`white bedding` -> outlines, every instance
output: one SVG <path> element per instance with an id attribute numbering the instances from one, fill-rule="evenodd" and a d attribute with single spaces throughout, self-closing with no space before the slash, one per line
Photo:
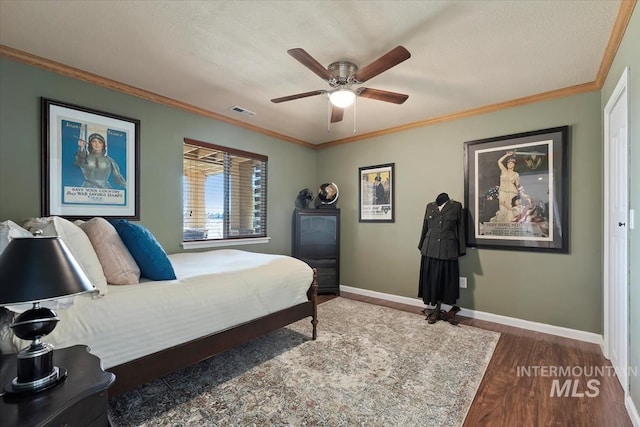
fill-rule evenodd
<path id="1" fill-rule="evenodd" d="M 55 311 L 61 319 L 55 330 L 43 340 L 59 348 L 80 344 L 89 345 L 92 353 L 98 356 L 106 369 L 178 344 L 205 336 L 306 301 L 306 294 L 313 277 L 312 270 L 306 263 L 288 256 L 255 253 L 237 250 L 214 250 L 209 252 L 169 254 L 178 280 L 166 281 L 150 281 L 128 286 L 110 286 L 106 297 L 94 298 L 89 294 L 79 295 L 70 308 Z M 20 349 L 28 343 L 14 337 L 14 342 Z"/>

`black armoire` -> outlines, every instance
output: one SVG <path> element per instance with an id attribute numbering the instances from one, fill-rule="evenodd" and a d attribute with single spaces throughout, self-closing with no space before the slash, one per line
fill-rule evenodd
<path id="1" fill-rule="evenodd" d="M 317 269 L 318 294 L 339 294 L 340 225 L 340 213 L 339 209 L 320 208 L 316 209 L 301 209 L 297 208 L 294 212 L 293 225 L 293 233 L 292 256 L 302 260 Z"/>

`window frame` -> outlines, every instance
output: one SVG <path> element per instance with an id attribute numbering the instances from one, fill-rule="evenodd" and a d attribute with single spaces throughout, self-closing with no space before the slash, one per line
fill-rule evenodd
<path id="1" fill-rule="evenodd" d="M 183 213 L 182 228 L 182 247 L 185 249 L 195 249 L 211 247 L 217 247 L 241 245 L 267 243 L 271 240 L 267 233 L 267 189 L 268 156 L 256 153 L 197 140 L 189 138 L 183 138 L 183 171 L 182 175 L 183 183 L 182 203 L 183 211 L 186 206 L 185 202 L 184 181 L 186 176 L 185 172 L 184 161 L 186 160 L 184 147 L 188 145 L 223 152 L 225 156 L 232 156 L 255 160 L 265 163 L 262 168 L 264 175 L 261 179 L 261 186 L 265 188 L 259 192 L 265 197 L 261 202 L 261 206 L 260 210 L 262 214 L 261 223 L 265 231 L 259 234 L 230 236 L 228 235 L 221 238 L 212 238 L 188 240 L 184 240 L 185 218 Z M 225 169 L 224 174 L 225 183 L 223 186 L 225 193 L 223 197 L 225 205 L 225 211 L 229 209 L 227 198 L 228 196 L 226 188 L 229 177 Z M 224 218 L 224 228 L 227 228 L 229 218 Z"/>

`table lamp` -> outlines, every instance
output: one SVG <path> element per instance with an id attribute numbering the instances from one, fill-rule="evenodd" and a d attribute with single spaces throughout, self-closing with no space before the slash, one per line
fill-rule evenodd
<path id="1" fill-rule="evenodd" d="M 59 319 L 53 310 L 40 306 L 40 302 L 92 291 L 94 287 L 66 246 L 59 237 L 34 237 L 32 238 L 13 238 L 0 255 L 0 306 L 22 303 L 33 303 L 33 307 L 17 316 L 11 327 L 16 336 L 24 340 L 31 340 L 31 344 L 20 351 L 17 355 L 17 377 L 4 386 L 4 390 L 7 396 L 36 393 L 50 388 L 63 382 L 67 375 L 66 369 L 53 366 L 53 346 L 40 340 L 53 331 Z"/>

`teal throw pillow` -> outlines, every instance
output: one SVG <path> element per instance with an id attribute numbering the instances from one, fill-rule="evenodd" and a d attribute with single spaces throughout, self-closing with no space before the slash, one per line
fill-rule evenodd
<path id="1" fill-rule="evenodd" d="M 122 219 L 109 221 L 117 231 L 120 237 L 138 265 L 142 277 L 145 277 L 152 280 L 172 280 L 176 279 L 174 269 L 163 248 L 152 233 L 148 229 L 141 225 L 130 222 L 127 220 Z"/>

